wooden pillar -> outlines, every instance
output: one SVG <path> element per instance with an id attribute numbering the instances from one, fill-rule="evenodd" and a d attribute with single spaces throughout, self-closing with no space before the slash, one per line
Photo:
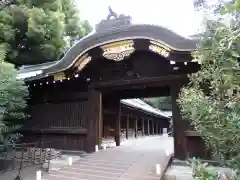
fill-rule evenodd
<path id="1" fill-rule="evenodd" d="M 152 123 L 151 122 L 152 126 L 152 135 L 154 135 L 154 128 L 155 130 L 154 125 L 154 120 L 151 121 Z"/>
<path id="2" fill-rule="evenodd" d="M 121 122 L 121 106 L 120 99 L 117 104 L 118 106 L 118 114 L 116 118 L 115 127 L 115 138 L 116 146 L 120 146 L 120 142 L 121 142 L 120 138 L 120 134 L 121 134 L 120 130 L 121 126 L 120 128 Z"/>
<path id="3" fill-rule="evenodd" d="M 129 135 L 129 114 L 127 114 L 126 123 L 126 139 L 128 139 Z"/>
<path id="4" fill-rule="evenodd" d="M 159 129 L 159 134 L 162 134 L 162 128 L 161 123 Z"/>
<path id="5" fill-rule="evenodd" d="M 158 136 L 159 132 L 158 121 L 156 121 L 156 133 Z"/>
<path id="6" fill-rule="evenodd" d="M 149 123 L 150 120 L 148 118 L 147 123 L 147 130 L 148 128 L 147 132 L 148 130 L 148 135 L 150 135 L 150 121 Z"/>
<path id="7" fill-rule="evenodd" d="M 88 98 L 88 127 L 87 144 L 86 151 L 90 153 L 95 151 L 95 146 L 100 144 L 101 143 L 102 133 L 102 110 L 102 96 L 100 92 L 96 91 L 93 89 L 89 89 Z"/>
<path id="8" fill-rule="evenodd" d="M 138 136 L 138 118 L 136 116 L 134 120 L 134 124 L 135 138 L 139 137 Z"/>
<path id="9" fill-rule="evenodd" d="M 129 123 L 129 127 L 131 131 L 131 138 L 135 137 L 134 136 L 134 127 L 133 116 L 131 112 L 130 114 Z"/>
<path id="10" fill-rule="evenodd" d="M 144 118 L 142 118 L 142 136 L 145 136 L 145 127 Z"/>
<path id="11" fill-rule="evenodd" d="M 182 118 L 179 106 L 178 107 L 177 101 L 181 86 L 177 83 L 175 83 L 170 86 L 171 91 L 172 109 L 173 128 L 174 146 L 174 150 L 175 158 L 183 160 L 186 158 L 186 149 L 184 132 L 186 127 L 183 126 L 185 126 L 183 121 Z"/>

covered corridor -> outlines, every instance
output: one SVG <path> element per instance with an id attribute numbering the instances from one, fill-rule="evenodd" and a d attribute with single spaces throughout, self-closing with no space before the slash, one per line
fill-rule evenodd
<path id="1" fill-rule="evenodd" d="M 120 110 L 110 108 L 115 106 L 113 105 L 107 107 L 105 106 L 103 113 L 103 124 L 99 126 L 103 129 L 102 136 L 102 143 L 107 142 L 115 142 L 118 147 L 121 143 L 121 142 L 127 139 L 137 138 L 144 136 L 158 135 L 166 133 L 170 130 L 169 127 L 171 117 L 165 115 L 163 111 L 153 107 L 140 99 L 123 99 L 121 101 Z"/>

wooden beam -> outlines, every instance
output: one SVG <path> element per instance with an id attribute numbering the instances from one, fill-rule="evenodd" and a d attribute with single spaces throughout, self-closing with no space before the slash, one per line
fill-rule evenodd
<path id="1" fill-rule="evenodd" d="M 158 85 L 164 86 L 163 85 L 164 81 L 166 84 L 166 86 L 169 82 L 170 81 L 183 80 L 184 82 L 187 78 L 188 79 L 186 74 L 183 75 L 172 75 L 157 77 L 151 77 L 136 79 L 128 80 L 114 81 L 108 82 L 104 82 L 94 83 L 90 85 L 94 87 L 95 88 L 104 88 L 104 87 L 108 88 L 112 88 L 117 89 L 120 87 L 125 87 L 125 89 L 127 85 L 131 87 L 139 85 L 144 85 L 144 84 L 148 86 L 148 87 L 152 86 L 155 87 Z"/>
<path id="2" fill-rule="evenodd" d="M 24 128 L 17 131 L 18 132 L 23 133 L 27 132 L 37 134 L 63 134 L 61 135 L 67 134 L 84 135 L 88 133 L 88 130 L 85 128 L 71 128 L 65 127 L 67 128 L 62 128 L 58 127 L 60 128 L 47 128 L 43 129 L 35 128 L 27 129 L 29 128 Z"/>
<path id="3" fill-rule="evenodd" d="M 115 91 L 115 95 L 121 99 L 126 99 L 139 98 L 156 97 L 170 96 L 170 89 L 167 89 L 163 87 L 154 87 L 150 88 L 142 87 L 138 89 L 134 89 L 129 87 L 129 89 L 122 89 L 112 90 Z M 106 91 L 109 90 L 108 88 Z"/>

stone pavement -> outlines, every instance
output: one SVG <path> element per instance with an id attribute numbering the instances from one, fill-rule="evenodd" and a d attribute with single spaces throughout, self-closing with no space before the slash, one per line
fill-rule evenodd
<path id="1" fill-rule="evenodd" d="M 43 180 L 97 180 L 95 179 L 102 180 L 159 180 L 161 176 L 156 174 L 156 164 L 160 164 L 161 171 L 163 171 L 171 157 L 166 155 L 166 149 L 171 154 L 173 151 L 173 140 L 171 137 L 157 136 L 153 136 L 151 137 L 145 137 L 137 139 L 133 139 L 126 142 L 121 146 L 114 148 L 110 148 L 106 150 L 101 150 L 98 152 L 89 155 L 76 162 L 71 166 L 62 168 L 57 171 L 51 171 L 50 173 L 43 176 Z"/>
<path id="2" fill-rule="evenodd" d="M 35 180 L 36 178 L 36 170 L 37 172 L 40 168 L 41 170 L 40 165 L 34 165 L 36 166 L 32 166 L 24 168 L 21 172 L 21 174 L 22 180 Z M 18 174 L 18 170 L 14 170 L 12 171 L 8 171 L 4 173 L 2 172 L 0 172 L 0 180 L 15 180 L 15 178 L 16 178 Z"/>

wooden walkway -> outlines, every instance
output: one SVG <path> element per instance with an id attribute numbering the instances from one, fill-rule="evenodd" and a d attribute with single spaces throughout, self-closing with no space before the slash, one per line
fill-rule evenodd
<path id="1" fill-rule="evenodd" d="M 66 167 L 61 169 L 57 171 L 52 171 L 48 174 L 43 177 L 43 180 L 97 180 L 160 180 L 160 175 L 156 175 L 156 164 L 160 164 L 161 170 L 162 172 L 164 170 L 171 156 L 167 156 L 165 152 L 167 150 L 171 152 L 173 147 L 173 142 L 172 138 L 160 136 L 156 137 L 148 137 L 142 138 L 135 140 L 130 140 L 123 145 L 119 147 L 114 148 L 110 148 L 106 150 L 101 150 L 98 152 L 91 154 L 76 162 L 70 167 Z"/>

